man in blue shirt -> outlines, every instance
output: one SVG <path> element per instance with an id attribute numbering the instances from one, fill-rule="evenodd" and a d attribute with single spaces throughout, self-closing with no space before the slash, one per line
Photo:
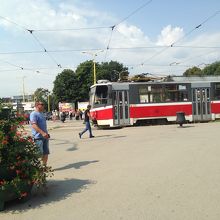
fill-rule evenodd
<path id="1" fill-rule="evenodd" d="M 43 114 L 44 106 L 43 102 L 37 101 L 35 103 L 35 111 L 30 114 L 30 122 L 32 129 L 32 135 L 36 144 L 36 145 L 39 149 L 42 155 L 42 160 L 44 165 L 48 164 L 47 163 L 49 152 L 49 135 L 47 129 L 46 119 Z"/>

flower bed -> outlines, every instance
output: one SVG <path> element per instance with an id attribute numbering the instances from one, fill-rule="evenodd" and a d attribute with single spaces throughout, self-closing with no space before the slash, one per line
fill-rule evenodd
<path id="1" fill-rule="evenodd" d="M 40 153 L 38 149 L 30 136 L 29 137 L 23 128 L 23 117 L 8 117 L 4 119 L 0 119 L 0 210 L 4 209 L 4 202 L 11 200 L 16 198 L 23 199 L 29 195 L 32 187 L 34 184 L 38 186 L 45 185 L 47 177 L 52 174 L 51 172 L 51 168 L 43 165 Z"/>

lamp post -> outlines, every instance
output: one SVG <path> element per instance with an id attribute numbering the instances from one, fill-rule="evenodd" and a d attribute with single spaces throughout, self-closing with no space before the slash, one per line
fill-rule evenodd
<path id="1" fill-rule="evenodd" d="M 95 58 L 99 52 L 100 53 L 104 51 L 105 50 L 99 50 L 101 51 L 93 52 L 95 53 L 88 51 L 84 51 L 81 53 L 92 55 L 93 57 L 93 80 L 94 78 L 93 84 L 96 84 L 96 63 Z"/>
<path id="2" fill-rule="evenodd" d="M 26 76 L 23 76 L 22 79 L 22 83 L 23 97 L 23 102 L 25 102 L 25 91 L 24 78 L 26 78 Z"/>
<path id="3" fill-rule="evenodd" d="M 48 90 L 48 112 L 50 112 L 50 92 Z"/>
<path id="4" fill-rule="evenodd" d="M 120 72 L 116 70 L 114 70 L 112 71 L 118 74 L 118 81 L 121 81 L 121 74 L 126 72 L 127 71 L 123 70 Z"/>

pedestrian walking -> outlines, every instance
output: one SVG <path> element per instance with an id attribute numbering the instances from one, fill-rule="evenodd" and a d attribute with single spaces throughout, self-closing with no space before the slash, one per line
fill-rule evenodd
<path id="1" fill-rule="evenodd" d="M 86 126 L 84 130 L 83 131 L 79 133 L 79 137 L 81 138 L 83 134 L 87 131 L 89 131 L 90 138 L 94 138 L 93 134 L 92 133 L 90 122 L 91 115 L 90 114 L 91 105 L 88 105 L 86 110 L 84 114 L 85 114 L 85 116 L 84 121 Z"/>
<path id="2" fill-rule="evenodd" d="M 38 101 L 36 101 L 35 104 L 35 111 L 33 111 L 30 115 L 30 122 L 32 130 L 32 135 L 35 143 L 39 150 L 42 155 L 42 160 L 44 165 L 46 165 L 48 160 L 49 150 L 49 141 L 50 135 L 48 134 L 46 120 L 45 116 L 43 114 L 44 109 L 44 105 L 42 102 Z"/>
<path id="3" fill-rule="evenodd" d="M 60 120 L 64 123 L 66 119 L 66 115 L 64 111 L 62 113 L 61 111 Z"/>

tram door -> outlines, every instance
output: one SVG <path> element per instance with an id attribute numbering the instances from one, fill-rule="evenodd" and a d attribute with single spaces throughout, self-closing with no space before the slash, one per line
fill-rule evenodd
<path id="1" fill-rule="evenodd" d="M 128 125 L 129 123 L 129 100 L 128 91 L 126 90 L 121 90 L 117 91 L 113 91 L 113 97 L 114 115 L 114 125 Z"/>
<path id="2" fill-rule="evenodd" d="M 193 103 L 193 121 L 206 121 L 211 120 L 211 112 L 210 95 L 210 88 L 194 88 L 192 89 Z"/>

